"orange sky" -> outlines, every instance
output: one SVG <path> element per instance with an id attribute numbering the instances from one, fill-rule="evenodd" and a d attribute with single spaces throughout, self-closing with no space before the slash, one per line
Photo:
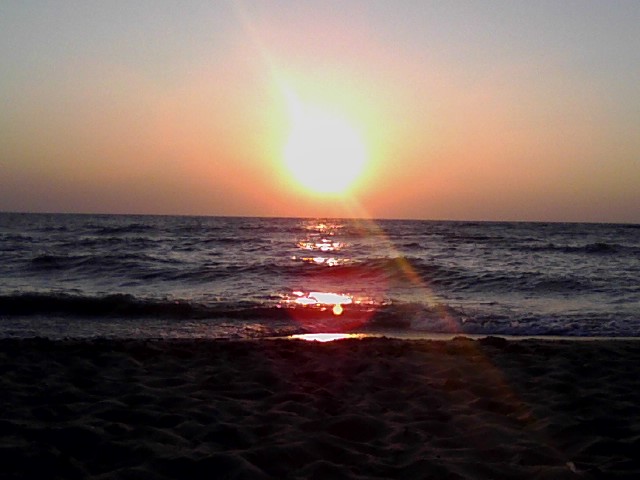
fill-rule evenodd
<path id="1" fill-rule="evenodd" d="M 391 8 L 388 2 L 229 2 L 175 4 L 142 1 L 88 6 L 66 1 L 54 6 L 7 2 L 0 17 L 0 58 L 4 72 L 0 79 L 0 96 L 5 106 L 0 114 L 0 211 L 30 211 L 289 216 L 363 216 L 397 218 L 640 222 L 640 134 L 640 101 L 639 6 L 636 2 L 598 3 L 492 2 L 475 4 L 401 1 Z M 368 154 L 367 165 L 352 187 L 340 196 L 322 197 L 299 186 L 286 169 L 283 152 L 291 127 L 285 91 L 293 91 L 302 101 L 337 113 L 361 133 Z"/>

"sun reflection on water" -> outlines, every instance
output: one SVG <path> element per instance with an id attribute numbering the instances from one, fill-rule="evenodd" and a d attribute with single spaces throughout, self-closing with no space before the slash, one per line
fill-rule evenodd
<path id="1" fill-rule="evenodd" d="M 299 260 L 306 263 L 331 267 L 346 264 L 352 261 L 348 258 L 342 258 L 335 255 L 348 248 L 347 243 L 330 238 L 336 234 L 336 230 L 343 226 L 329 225 L 322 223 L 315 223 L 304 228 L 313 232 L 306 238 L 296 242 L 296 247 L 300 250 L 307 252 L 319 252 L 315 255 L 293 256 L 292 260 Z M 324 254 L 334 254 L 331 256 Z"/>
<path id="2" fill-rule="evenodd" d="M 364 338 L 367 336 L 362 334 L 346 333 L 314 333 L 312 334 L 302 334 L 292 335 L 288 338 L 301 340 L 308 341 L 320 342 L 324 343 L 338 340 L 351 339 L 357 339 Z"/>
<path id="3" fill-rule="evenodd" d="M 300 249 L 312 251 L 330 252 L 342 250 L 345 246 L 342 242 L 335 242 L 324 238 L 319 241 L 311 241 L 307 240 L 298 242 L 297 245 Z"/>
<path id="4" fill-rule="evenodd" d="M 344 310 L 342 305 L 349 305 L 353 303 L 353 300 L 351 296 L 327 292 L 310 292 L 306 294 L 300 291 L 294 291 L 293 294 L 296 298 L 292 302 L 301 305 L 332 306 L 332 313 L 337 316 L 342 314 Z"/>
<path id="5" fill-rule="evenodd" d="M 295 321 L 308 331 L 329 331 L 344 332 L 357 330 L 365 326 L 375 312 L 383 303 L 381 299 L 386 286 L 386 281 L 379 273 L 358 265 L 357 255 L 359 239 L 353 237 L 352 229 L 343 233 L 349 237 L 349 242 L 340 236 L 346 225 L 335 222 L 318 220 L 311 222 L 303 221 L 300 226 L 303 230 L 301 237 L 291 240 L 297 251 L 290 257 L 292 261 L 315 267 L 296 269 L 299 273 L 292 279 L 294 285 L 291 291 L 278 293 L 281 299 L 280 305 L 291 319 Z"/>
<path id="6" fill-rule="evenodd" d="M 351 261 L 348 259 L 343 259 L 332 257 L 327 257 L 318 256 L 314 257 L 300 257 L 301 262 L 314 264 L 319 265 L 323 265 L 331 267 L 342 265 L 345 265 Z M 293 257 L 294 261 L 299 257 Z"/>

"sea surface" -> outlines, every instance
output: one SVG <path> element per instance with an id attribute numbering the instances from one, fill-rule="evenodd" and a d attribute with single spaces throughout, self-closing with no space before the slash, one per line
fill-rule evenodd
<path id="1" fill-rule="evenodd" d="M 233 338 L 250 338 L 325 332 L 359 332 L 405 334 L 545 335 L 567 337 L 640 337 L 640 225 L 557 223 L 514 223 L 378 220 L 33 214 L 0 213 L 0 337 Z"/>

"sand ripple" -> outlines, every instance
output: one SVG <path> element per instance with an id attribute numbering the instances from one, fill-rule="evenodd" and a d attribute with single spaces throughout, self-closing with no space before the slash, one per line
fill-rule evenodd
<path id="1" fill-rule="evenodd" d="M 565 342 L 456 339 L 448 342 L 410 341 L 364 338 L 322 344 L 289 340 L 245 341 L 92 341 L 0 340 L 0 478 L 129 479 L 296 478 L 516 479 L 637 478 L 640 473 L 640 343 L 631 341 Z"/>

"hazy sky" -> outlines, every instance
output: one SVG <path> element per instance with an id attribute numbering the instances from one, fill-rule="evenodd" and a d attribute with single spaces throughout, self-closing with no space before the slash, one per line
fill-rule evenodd
<path id="1" fill-rule="evenodd" d="M 442 219 L 640 222 L 640 1 L 626 1 L 234 1 L 5 1 L 0 2 L 0 211 L 28 211 L 291 216 L 326 215 Z M 292 178 L 282 154 L 293 122 L 285 93 L 293 91 L 299 100 L 339 114 L 359 133 L 368 154 L 364 170 L 346 193 L 327 198 L 305 190 Z"/>

